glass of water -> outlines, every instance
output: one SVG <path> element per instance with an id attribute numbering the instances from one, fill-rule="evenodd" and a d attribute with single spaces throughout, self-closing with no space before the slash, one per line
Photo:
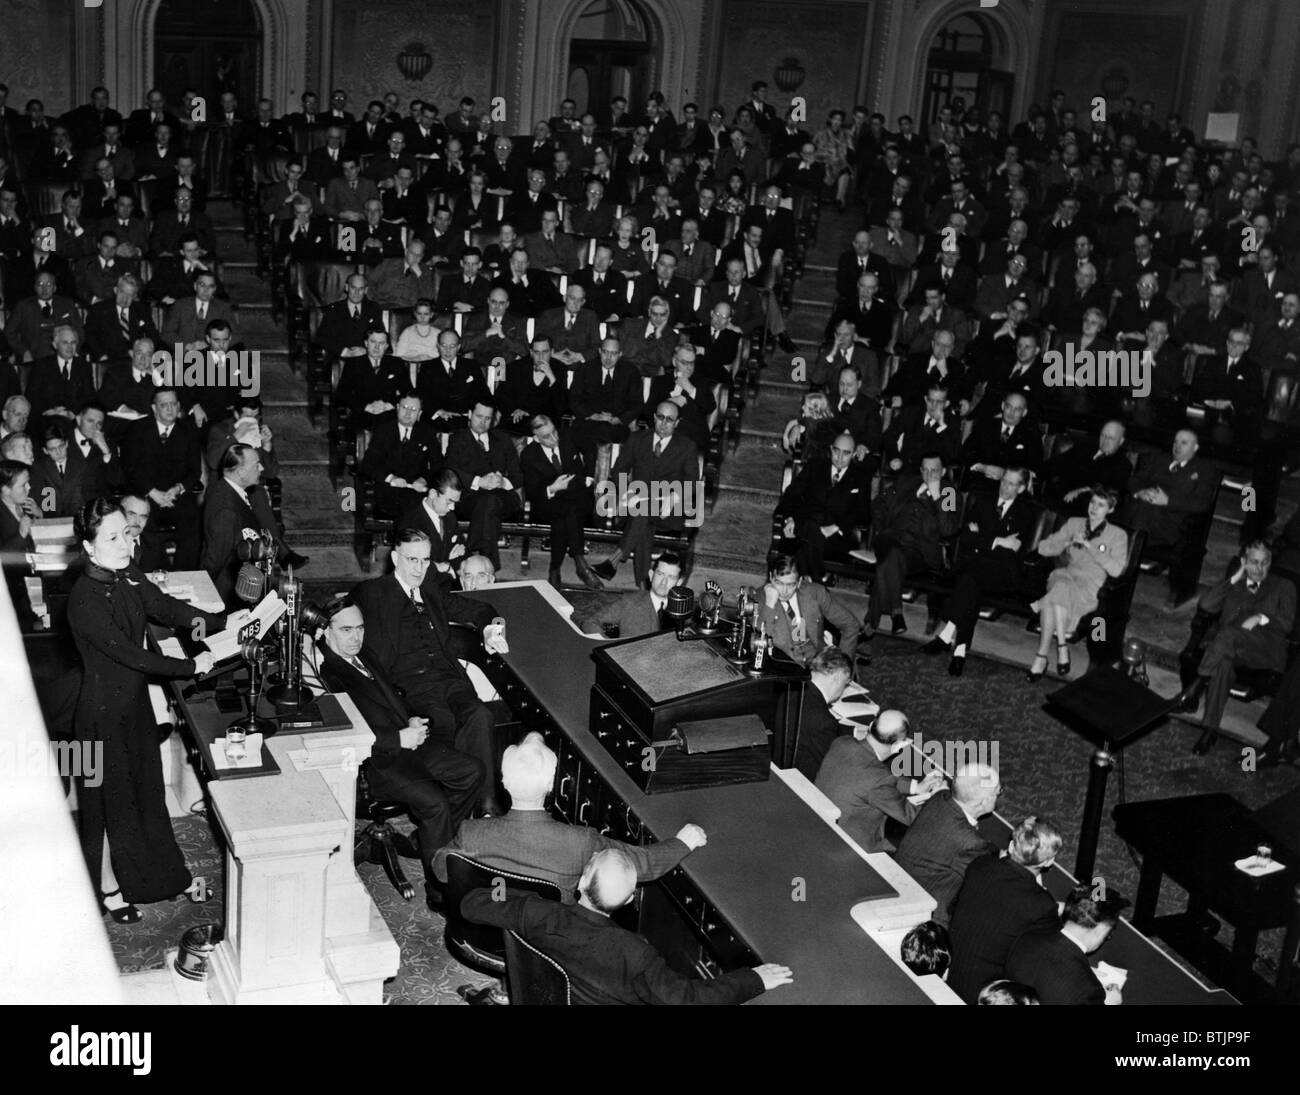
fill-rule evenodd
<path id="1" fill-rule="evenodd" d="M 233 762 L 242 759 L 246 756 L 246 748 L 245 744 L 246 734 L 242 729 L 231 728 L 227 730 L 225 753 L 227 759 Z"/>

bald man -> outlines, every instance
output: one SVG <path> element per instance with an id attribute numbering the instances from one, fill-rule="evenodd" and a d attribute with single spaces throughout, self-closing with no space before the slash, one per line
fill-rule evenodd
<path id="1" fill-rule="evenodd" d="M 633 900 L 639 871 L 627 848 L 619 847 L 600 849 L 589 858 L 578 884 L 578 905 L 558 904 L 531 893 L 496 901 L 488 888 L 474 889 L 462 899 L 461 912 L 470 920 L 513 930 L 563 967 L 569 978 L 573 1000 L 578 1004 L 737 1004 L 794 979 L 789 968 L 773 964 L 732 971 L 708 981 L 685 977 L 671 969 L 650 943 L 610 921 L 610 914 Z"/>
<path id="2" fill-rule="evenodd" d="M 481 554 L 475 554 L 464 557 L 460 565 L 458 573 L 462 592 L 471 592 L 485 588 L 495 583 L 496 573 L 491 561 Z"/>
<path id="3" fill-rule="evenodd" d="M 933 920 L 946 926 L 950 922 L 951 910 L 970 862 L 994 849 L 978 832 L 977 821 L 993 811 L 1001 792 L 1000 781 L 995 769 L 985 764 L 969 764 L 957 769 L 950 790 L 940 790 L 924 804 L 900 841 L 895 858 L 901 867 L 936 900 Z"/>
<path id="4" fill-rule="evenodd" d="M 572 826 L 555 820 L 545 808 L 545 799 L 554 782 L 558 759 L 539 733 L 531 732 L 518 744 L 506 748 L 502 762 L 502 782 L 511 797 L 511 809 L 502 817 L 464 821 L 454 839 L 434 857 L 433 868 L 439 880 L 447 881 L 446 853 L 457 850 L 491 867 L 509 870 L 554 882 L 560 888 L 563 903 L 574 903 L 579 879 L 592 854 L 607 848 L 624 849 L 634 865 L 638 882 L 644 883 L 661 877 L 708 840 L 699 825 L 686 824 L 674 839 L 647 846 L 626 846 L 584 826 Z"/>
<path id="5" fill-rule="evenodd" d="M 858 727 L 852 734 L 836 738 L 829 746 L 814 783 L 842 811 L 837 824 L 867 852 L 893 851 L 902 831 L 914 821 L 921 804 L 945 785 L 943 773 L 935 768 L 920 780 L 897 774 L 893 758 L 904 752 L 910 741 L 910 725 L 903 711 L 882 710 L 870 727 Z"/>

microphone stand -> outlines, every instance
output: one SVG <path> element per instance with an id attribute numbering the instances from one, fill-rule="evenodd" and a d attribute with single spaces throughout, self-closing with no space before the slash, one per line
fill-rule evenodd
<path id="1" fill-rule="evenodd" d="M 266 693 L 267 700 L 274 705 L 277 715 L 295 714 L 314 699 L 314 691 L 302 683 L 301 644 L 299 613 L 301 583 L 293 577 L 292 567 L 288 567 L 287 578 L 281 582 L 281 589 L 286 605 L 286 611 L 280 623 L 280 672 L 266 678 L 270 686 Z"/>
<path id="2" fill-rule="evenodd" d="M 259 640 L 250 640 L 241 645 L 241 654 L 249 671 L 249 678 L 247 702 L 247 714 L 227 725 L 227 742 L 231 733 L 241 733 L 245 735 L 261 733 L 265 739 L 274 735 L 278 727 L 274 721 L 258 716 L 256 710 L 258 695 L 258 678 L 259 670 L 264 672 L 266 653 Z"/>

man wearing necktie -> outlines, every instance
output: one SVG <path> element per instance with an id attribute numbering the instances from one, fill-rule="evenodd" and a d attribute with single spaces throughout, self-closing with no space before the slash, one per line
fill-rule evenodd
<path id="1" fill-rule="evenodd" d="M 501 567 L 498 543 L 501 522 L 517 515 L 521 508 L 520 495 L 523 479 L 514 442 L 507 434 L 493 429 L 496 413 L 495 405 L 485 396 L 480 396 L 470 410 L 468 427 L 452 434 L 446 454 L 446 465 L 456 471 L 466 487 L 458 506 L 458 512 L 470 522 L 467 552 L 484 554 L 498 571 Z"/>
<path id="2" fill-rule="evenodd" d="M 428 738 L 477 760 L 485 773 L 495 773 L 492 713 L 478 697 L 455 652 L 449 623 L 465 624 L 481 635 L 488 652 L 508 650 L 502 632 L 493 622 L 496 612 L 487 604 L 459 594 L 445 594 L 430 572 L 430 543 L 421 530 L 400 529 L 392 555 L 394 568 L 390 575 L 361 582 L 351 595 L 367 624 L 361 654 L 363 665 L 386 672 L 392 683 L 405 691 L 404 700 L 410 712 L 427 720 Z M 490 776 L 483 784 L 478 805 L 493 816 L 500 813 Z"/>
<path id="3" fill-rule="evenodd" d="M 579 578 L 590 589 L 599 590 L 603 587 L 590 566 L 585 555 L 583 531 L 594 509 L 593 479 L 584 465 L 581 452 L 570 436 L 559 432 L 550 416 L 538 413 L 528 421 L 533 440 L 524 447 L 520 459 L 525 496 L 530 504 L 532 520 L 550 523 L 550 558 L 548 578 L 554 587 L 561 588 L 561 570 L 566 553 L 571 555 Z"/>
<path id="4" fill-rule="evenodd" d="M 429 489 L 436 459 L 441 462 L 440 447 L 436 431 L 421 421 L 422 404 L 419 395 L 410 392 L 398 399 L 395 418 L 377 422 L 358 472 L 375 483 L 376 507 L 384 516 L 397 517 L 419 501 Z"/>
<path id="5" fill-rule="evenodd" d="M 1263 403 L 1263 375 L 1258 365 L 1248 355 L 1252 338 L 1243 328 L 1233 328 L 1228 334 L 1225 357 L 1216 356 L 1198 360 L 1191 388 L 1190 399 L 1212 409 L 1222 411 L 1230 410 L 1239 416 L 1257 412 Z"/>
<path id="6" fill-rule="evenodd" d="M 672 550 L 664 550 L 657 558 L 648 582 L 635 592 L 624 592 L 598 622 L 604 632 L 613 624 L 617 638 L 624 639 L 665 631 L 674 625 L 665 612 L 669 592 L 682 581 L 683 568 L 680 556 Z"/>
<path id="7" fill-rule="evenodd" d="M 1188 645 L 1179 657 L 1184 689 L 1179 699 L 1182 711 L 1195 711 L 1203 694 L 1206 706 L 1201 721 L 1205 729 L 1192 750 L 1202 756 L 1214 745 L 1236 667 L 1282 672 L 1287 667 L 1288 639 L 1293 625 L 1296 605 L 1296 587 L 1291 580 L 1270 573 L 1272 557 L 1270 549 L 1260 541 L 1247 546 L 1232 575 L 1200 598 Z M 1201 652 L 1207 631 L 1216 620 L 1215 627 Z"/>
<path id="8" fill-rule="evenodd" d="M 996 494 L 985 493 L 976 496 L 968 507 L 960 537 L 955 585 L 946 606 L 946 621 L 922 651 L 931 655 L 952 652 L 948 669 L 950 675 L 960 677 L 985 596 L 992 594 L 1013 594 L 1020 590 L 1023 578 L 1022 563 L 1030 549 L 1035 510 L 1023 497 L 1030 475 L 1024 467 L 1008 467 L 1002 472 Z"/>

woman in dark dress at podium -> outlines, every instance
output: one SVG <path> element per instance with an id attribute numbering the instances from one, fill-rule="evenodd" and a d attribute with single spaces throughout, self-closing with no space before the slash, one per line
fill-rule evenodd
<path id="1" fill-rule="evenodd" d="M 67 612 L 71 632 L 85 669 L 75 720 L 78 740 L 102 743 L 102 754 L 84 767 L 96 786 L 83 779 L 77 784 L 82 849 L 91 875 L 99 883 L 103 910 L 119 923 L 132 923 L 142 918 L 134 902 L 149 903 L 173 897 L 191 887 L 191 876 L 173 834 L 166 804 L 157 726 L 147 692 L 149 677 L 188 678 L 210 671 L 213 657 L 205 651 L 195 659 L 166 657 L 144 646 L 146 619 L 193 632 L 197 622 L 211 635 L 225 629 L 226 617 L 200 611 L 159 591 L 130 560 L 132 542 L 126 536 L 126 516 L 118 504 L 102 497 L 85 504 L 75 520 L 75 531 L 87 557 L 85 570 L 71 591 Z"/>

